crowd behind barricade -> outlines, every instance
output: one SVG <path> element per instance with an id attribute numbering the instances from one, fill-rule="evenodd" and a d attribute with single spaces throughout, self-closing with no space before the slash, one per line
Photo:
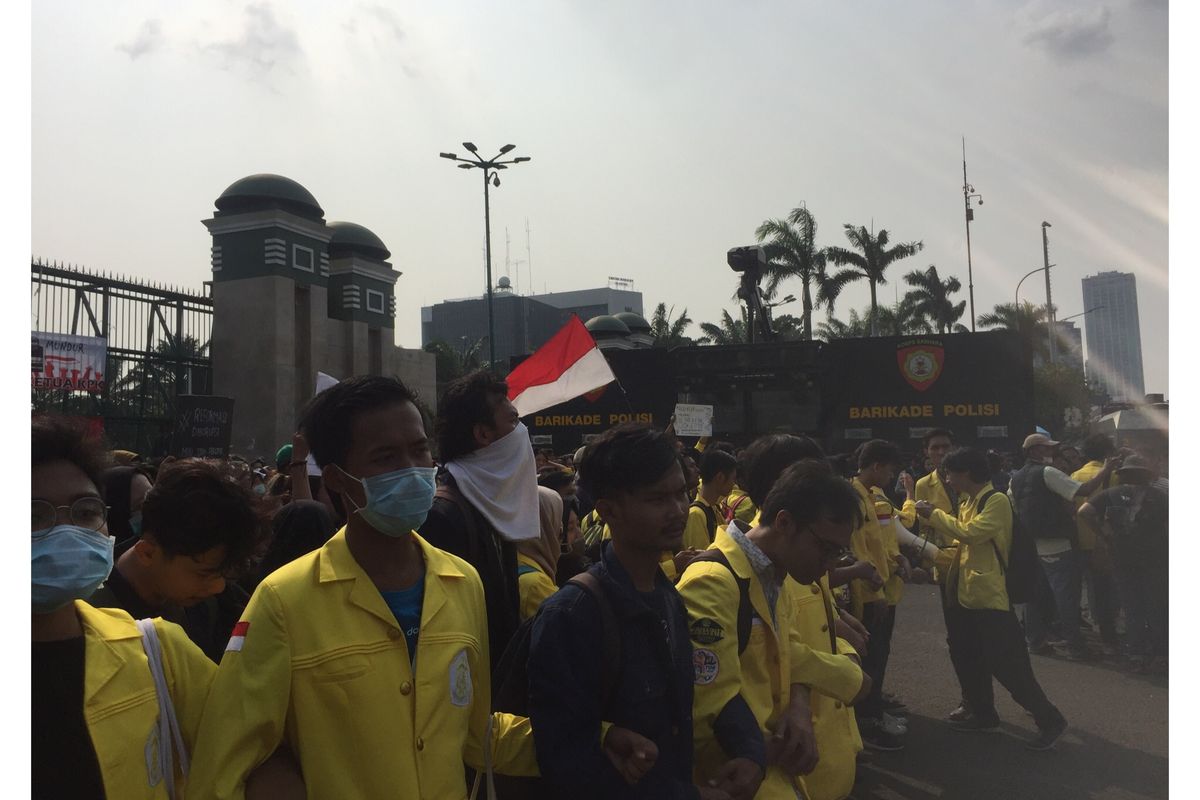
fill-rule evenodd
<path id="1" fill-rule="evenodd" d="M 797 798 L 838 800 L 852 795 L 861 750 L 902 750 L 907 736 L 906 703 L 884 688 L 905 583 L 937 583 L 960 701 L 946 722 L 963 732 L 997 729 L 993 677 L 1031 714 L 1036 728 L 1026 747 L 1048 751 L 1069 724 L 1036 680 L 1030 654 L 1121 658 L 1131 671 L 1165 670 L 1167 654 L 1167 484 L 1153 462 L 1094 434 L 1075 449 L 1037 433 L 1026 438 L 1019 467 L 996 453 L 958 445 L 953 430 L 932 429 L 909 459 L 894 442 L 867 440 L 852 454 L 829 456 L 810 437 L 773 433 L 742 449 L 705 438 L 688 446 L 671 432 L 636 423 L 613 428 L 570 455 L 534 449 L 501 380 L 479 371 L 448 386 L 430 429 L 411 391 L 393 378 L 353 377 L 322 392 L 304 410 L 294 439 L 266 461 L 171 459 L 149 465 L 128 451 L 107 451 L 64 417 L 32 418 L 32 788 L 38 798 L 344 798 Z"/>

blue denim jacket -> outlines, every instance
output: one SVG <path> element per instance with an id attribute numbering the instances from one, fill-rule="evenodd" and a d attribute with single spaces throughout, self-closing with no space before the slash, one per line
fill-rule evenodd
<path id="1" fill-rule="evenodd" d="M 610 542 L 604 542 L 601 561 L 589 568 L 607 592 L 620 634 L 620 666 L 608 708 L 602 699 L 602 624 L 598 602 L 584 589 L 568 584 L 545 602 L 533 626 L 529 663 L 529 705 L 540 773 L 557 787 L 563 797 L 582 798 L 666 800 L 699 798 L 693 783 L 693 732 L 692 727 L 693 671 L 686 610 L 670 581 L 659 571 L 655 584 L 666 596 L 669 615 L 665 629 L 662 620 L 637 593 L 628 574 L 616 557 Z M 602 750 L 600 737 L 602 719 L 632 730 L 655 742 L 659 753 L 656 764 L 634 787 L 626 784 Z"/>

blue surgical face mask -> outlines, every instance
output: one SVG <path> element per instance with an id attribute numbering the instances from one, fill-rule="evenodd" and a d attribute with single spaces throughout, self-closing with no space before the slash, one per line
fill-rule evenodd
<path id="1" fill-rule="evenodd" d="M 266 494 L 267 488 L 265 484 L 260 483 L 253 486 L 253 490 L 257 495 L 262 496 Z"/>
<path id="2" fill-rule="evenodd" d="M 389 536 L 399 537 L 417 529 L 423 524 L 432 505 L 436 489 L 436 468 L 413 467 L 373 476 L 359 480 L 364 489 L 367 504 L 355 511 L 376 530 Z"/>
<path id="3" fill-rule="evenodd" d="M 40 614 L 50 613 L 76 600 L 85 600 L 92 595 L 112 571 L 115 539 L 101 532 L 73 525 L 61 525 L 33 532 L 31 573 L 32 583 L 32 612 Z"/>
<path id="4" fill-rule="evenodd" d="M 142 533 L 142 526 L 143 522 L 141 509 L 131 515 L 129 519 L 129 525 L 134 535 L 135 536 L 140 537 Z"/>

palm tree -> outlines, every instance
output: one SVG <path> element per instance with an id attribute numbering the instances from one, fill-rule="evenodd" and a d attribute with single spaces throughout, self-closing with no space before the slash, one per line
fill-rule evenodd
<path id="1" fill-rule="evenodd" d="M 654 346 L 671 348 L 692 343 L 690 339 L 683 334 L 693 321 L 688 315 L 686 307 L 677 318 L 672 319 L 673 311 L 673 305 L 669 311 L 665 303 L 661 302 L 655 308 L 651 321 L 651 334 L 654 338 Z"/>
<path id="2" fill-rule="evenodd" d="M 193 336 L 185 335 L 179 341 L 168 338 L 161 339 L 144 358 L 135 361 L 126 357 L 110 357 L 110 369 L 117 377 L 108 383 L 107 400 L 110 411 L 121 409 L 123 413 L 132 413 L 135 408 L 138 415 L 169 416 L 174 414 L 174 397 L 191 390 L 189 367 L 206 365 L 210 342 L 202 343 Z M 184 382 L 182 386 L 176 385 L 181 376 Z"/>
<path id="3" fill-rule="evenodd" d="M 486 337 L 482 337 L 470 343 L 466 337 L 462 337 L 462 348 L 457 348 L 442 340 L 435 340 L 425 345 L 424 350 L 435 355 L 436 360 L 435 365 L 436 381 L 440 390 L 445 385 L 484 366 L 483 347 Z"/>
<path id="4" fill-rule="evenodd" d="M 1008 330 L 1017 332 L 1024 338 L 1033 351 L 1044 357 L 1048 357 L 1048 339 L 1045 334 L 1046 306 L 1037 306 L 1025 300 L 1018 306 L 1014 304 L 997 304 L 993 311 L 979 316 L 977 322 L 980 327 Z"/>
<path id="5" fill-rule="evenodd" d="M 869 282 L 871 299 L 871 335 L 878 335 L 878 309 L 876 293 L 877 285 L 886 283 L 885 272 L 890 265 L 899 260 L 914 255 L 924 247 L 922 241 L 899 243 L 889 248 L 889 232 L 882 228 L 876 236 L 864 226 L 855 226 L 846 222 L 844 226 L 845 234 L 853 249 L 831 246 L 824 249 L 827 261 L 837 265 L 851 267 L 834 276 L 832 280 L 841 282 L 839 288 L 849 282 L 865 278 Z"/>
<path id="6" fill-rule="evenodd" d="M 818 325 L 816 334 L 819 339 L 829 342 L 836 339 L 859 338 L 869 335 L 869 328 L 867 319 L 860 318 L 856 310 L 850 309 L 848 321 L 844 321 L 831 317 Z"/>
<path id="7" fill-rule="evenodd" d="M 961 290 L 960 280 L 952 276 L 943 281 L 939 275 L 935 265 L 930 264 L 926 271 L 915 270 L 907 274 L 904 279 L 906 283 L 915 288 L 904 295 L 906 300 L 912 299 L 916 308 L 941 335 L 953 329 L 955 324 L 963 315 L 966 305 L 965 300 L 955 304 L 949 296 Z"/>
<path id="8" fill-rule="evenodd" d="M 748 343 L 746 314 L 743 308 L 740 320 L 735 320 L 727 310 L 723 310 L 720 325 L 706 322 L 699 326 L 705 335 L 696 341 L 700 343 L 719 345 L 740 344 Z"/>
<path id="9" fill-rule="evenodd" d="M 907 295 L 892 306 L 885 306 L 877 309 L 877 328 L 880 335 L 901 336 L 932 333 L 932 329 L 929 321 L 921 310 L 916 300 Z M 869 308 L 865 313 L 869 317 Z"/>
<path id="10" fill-rule="evenodd" d="M 826 305 L 830 310 L 842 285 L 831 280 L 826 271 L 825 249 L 815 247 L 816 222 L 806 207 L 796 207 L 786 219 L 767 219 L 756 230 L 757 241 L 766 242 L 764 250 L 768 260 L 765 276 L 767 280 L 766 293 L 772 296 L 782 281 L 789 278 L 799 278 L 802 284 L 803 318 L 802 336 L 807 340 L 812 339 L 812 311 L 815 306 Z M 815 281 L 817 289 L 815 303 L 812 295 L 812 285 Z"/>

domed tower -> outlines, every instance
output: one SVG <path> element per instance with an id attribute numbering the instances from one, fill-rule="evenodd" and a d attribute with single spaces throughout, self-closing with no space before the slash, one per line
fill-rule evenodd
<path id="1" fill-rule="evenodd" d="M 653 347 L 654 341 L 651 324 L 637 313 L 629 311 L 615 314 L 614 317 L 624 323 L 630 332 L 629 340 L 638 349 Z"/>
<path id="2" fill-rule="evenodd" d="M 620 319 L 611 315 L 602 315 L 591 318 L 585 325 L 600 350 L 617 349 L 632 349 L 633 345 L 630 339 L 630 330 Z"/>
<path id="3" fill-rule="evenodd" d="M 391 254 L 378 236 L 363 226 L 348 222 L 326 223 L 323 210 L 308 189 L 287 177 L 260 173 L 235 181 L 216 199 L 213 217 L 203 221 L 213 238 L 212 253 L 214 317 L 211 349 L 215 393 L 235 398 L 232 450 L 263 455 L 290 441 L 301 409 L 312 397 L 318 370 L 340 378 L 363 374 L 396 375 L 433 402 L 434 359 L 418 351 L 405 351 L 395 345 L 395 284 L 400 275 L 387 260 Z"/>

